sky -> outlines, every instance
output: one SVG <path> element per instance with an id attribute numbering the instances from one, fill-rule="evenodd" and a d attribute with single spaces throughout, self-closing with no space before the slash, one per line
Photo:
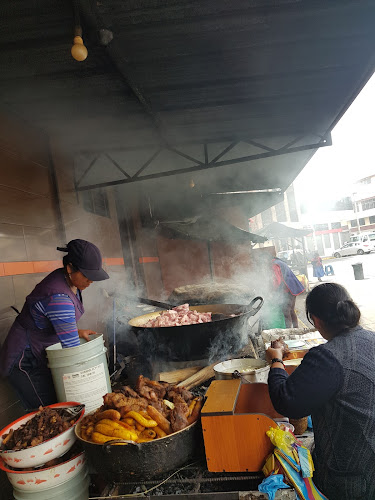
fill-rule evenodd
<path id="1" fill-rule="evenodd" d="M 375 173 L 375 74 L 374 74 L 336 126 L 332 132 L 332 146 L 320 148 L 295 180 L 294 184 L 297 200 L 304 203 L 312 212 L 320 201 L 330 199 L 336 200 L 342 197 L 351 195 L 355 189 L 353 184 L 360 179 Z"/>

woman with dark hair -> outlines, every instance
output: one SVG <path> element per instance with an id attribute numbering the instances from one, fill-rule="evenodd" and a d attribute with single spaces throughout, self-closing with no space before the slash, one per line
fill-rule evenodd
<path id="1" fill-rule="evenodd" d="M 93 244 L 85 240 L 77 239 L 69 242 L 67 247 L 57 249 L 68 253 L 63 258 L 63 267 L 52 272 L 41 281 L 27 297 L 24 305 L 14 322 L 1 349 L 0 356 L 0 375 L 7 378 L 18 394 L 25 409 L 32 409 L 57 402 L 51 373 L 47 365 L 45 348 L 60 341 L 63 348 L 80 346 L 80 337 L 89 340 L 89 335 L 95 331 L 78 329 L 77 322 L 84 312 L 82 297 L 82 292 L 94 281 L 99 281 L 107 279 L 108 275 L 102 268 L 102 259 L 99 249 Z"/>
<path id="2" fill-rule="evenodd" d="M 300 366 L 288 377 L 282 360 L 284 352 L 280 344 L 267 350 L 267 357 L 272 362 L 268 380 L 270 396 L 276 410 L 285 416 L 298 419 L 311 414 L 314 428 L 315 448 L 313 453 L 315 469 L 314 482 L 322 492 L 331 500 L 375 500 L 375 333 L 359 326 L 360 311 L 343 286 L 333 283 L 324 283 L 314 288 L 306 298 L 306 313 L 310 321 L 328 342 L 311 349 L 305 356 Z"/>

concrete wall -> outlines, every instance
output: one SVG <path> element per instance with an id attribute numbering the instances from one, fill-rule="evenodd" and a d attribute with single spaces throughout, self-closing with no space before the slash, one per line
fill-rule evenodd
<path id="1" fill-rule="evenodd" d="M 197 241 L 177 239 L 169 239 L 160 236 L 158 239 L 158 250 L 160 262 L 160 266 L 164 288 L 167 296 L 177 287 L 201 282 L 202 280 L 210 277 L 210 269 L 207 243 L 202 241 Z"/>
<path id="2" fill-rule="evenodd" d="M 170 239 L 158 236 L 158 251 L 161 273 L 164 287 L 167 297 L 175 288 L 190 284 L 197 284 L 211 278 L 211 274 L 209 254 L 209 250 L 207 242 L 195 240 Z M 252 252 L 249 244 L 233 243 L 234 244 L 219 242 L 210 242 L 210 248 L 212 272 L 212 278 L 217 279 L 238 280 L 241 275 L 246 275 L 252 268 Z"/>
<path id="3" fill-rule="evenodd" d="M 238 277 L 242 273 L 246 274 L 252 269 L 252 252 L 250 248 L 250 244 L 233 244 L 218 242 L 213 242 L 211 245 L 211 252 L 215 277 L 229 279 Z"/>
<path id="4" fill-rule="evenodd" d="M 58 241 L 57 234 L 57 225 L 51 188 L 48 164 L 48 153 L 43 136 L 21 122 L 2 116 L 0 120 L 0 342 L 2 343 L 16 315 L 10 306 L 22 307 L 26 295 L 45 274 L 46 266 L 45 261 L 53 261 L 57 259 L 56 245 Z M 0 380 L 0 428 L 24 413 L 17 397 L 6 381 Z"/>
<path id="5" fill-rule="evenodd" d="M 45 268 L 43 263 L 38 266 L 36 262 L 56 260 L 57 226 L 51 189 L 48 162 L 48 154 L 43 136 L 21 122 L 2 116 L 0 120 L 0 343 L 3 341 L 16 315 L 10 306 L 22 307 L 25 296 L 44 275 Z M 0 380 L 0 429 L 24 413 L 16 395 L 5 380 Z M 1 476 L 1 490 L 3 495 L 9 494 L 8 482 Z"/>

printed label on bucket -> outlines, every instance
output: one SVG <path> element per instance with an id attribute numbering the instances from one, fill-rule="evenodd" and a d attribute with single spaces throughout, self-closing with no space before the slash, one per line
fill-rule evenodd
<path id="1" fill-rule="evenodd" d="M 103 396 L 108 392 L 107 388 L 105 371 L 103 362 L 102 363 L 93 367 L 80 371 L 63 375 L 63 383 L 67 401 L 76 401 L 86 405 L 85 413 L 88 413 L 100 407 L 103 403 Z"/>

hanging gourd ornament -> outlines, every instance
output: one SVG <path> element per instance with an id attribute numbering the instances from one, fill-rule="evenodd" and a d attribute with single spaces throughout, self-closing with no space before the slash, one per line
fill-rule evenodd
<path id="1" fill-rule="evenodd" d="M 77 61 L 83 61 L 87 58 L 88 54 L 87 48 L 85 46 L 83 42 L 83 40 L 81 36 L 75 36 L 73 45 L 71 49 L 71 54 L 73 58 Z"/>

